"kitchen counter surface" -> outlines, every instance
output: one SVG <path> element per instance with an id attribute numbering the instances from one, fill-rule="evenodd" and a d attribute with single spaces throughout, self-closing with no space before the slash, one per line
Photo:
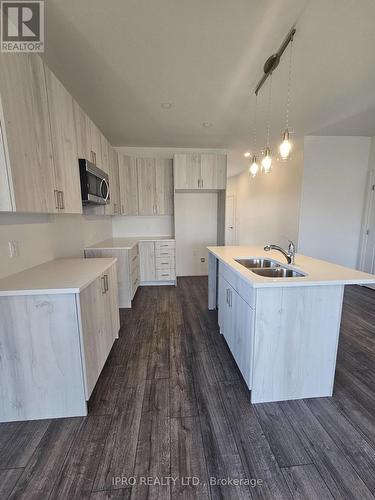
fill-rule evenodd
<path id="1" fill-rule="evenodd" d="M 0 280 L 0 297 L 19 295 L 68 294 L 73 293 L 79 293 L 100 276 L 115 263 L 117 259 L 113 258 L 97 258 L 89 259 L 78 258 L 74 259 L 62 259 L 54 260 L 9 276 Z"/>
<path id="2" fill-rule="evenodd" d="M 365 273 L 349 268 L 341 266 L 296 253 L 295 265 L 288 265 L 280 252 L 276 251 L 265 252 L 261 246 L 221 246 L 219 247 L 208 247 L 208 251 L 220 261 L 231 267 L 234 271 L 251 284 L 254 288 L 269 287 L 307 286 L 316 285 L 337 285 L 360 284 L 375 284 L 375 275 Z M 263 257 L 276 261 L 285 267 L 306 273 L 306 276 L 293 278 L 272 278 L 259 276 L 235 261 L 234 258 L 251 258 L 259 258 Z"/>
<path id="3" fill-rule="evenodd" d="M 172 236 L 131 236 L 133 237 L 121 238 L 114 238 L 103 241 L 90 246 L 85 249 L 101 249 L 105 250 L 110 249 L 130 249 L 134 247 L 139 241 L 156 241 L 163 240 L 161 241 L 169 240 L 173 240 Z"/>

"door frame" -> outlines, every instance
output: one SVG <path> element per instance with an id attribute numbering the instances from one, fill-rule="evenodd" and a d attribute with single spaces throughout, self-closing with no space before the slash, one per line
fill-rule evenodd
<path id="1" fill-rule="evenodd" d="M 373 169 L 368 172 L 367 178 L 365 198 L 365 202 L 361 232 L 359 253 L 358 254 L 358 260 L 357 264 L 359 270 L 364 271 L 364 266 L 365 256 L 367 248 L 368 236 L 367 232 L 369 228 L 370 218 L 373 206 L 375 202 L 375 170 Z"/>
<path id="2" fill-rule="evenodd" d="M 227 199 L 229 198 L 233 198 L 233 238 L 234 240 L 232 244 L 235 245 L 237 244 L 237 210 L 236 199 L 236 195 L 232 193 L 226 195 L 225 204 L 226 208 L 225 215 L 225 230 L 224 234 L 225 240 L 225 245 L 227 245 L 226 237 L 227 217 L 228 212 L 227 209 Z"/>

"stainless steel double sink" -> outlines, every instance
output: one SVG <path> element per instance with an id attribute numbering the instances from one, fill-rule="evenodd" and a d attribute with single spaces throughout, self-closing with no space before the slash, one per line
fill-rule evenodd
<path id="1" fill-rule="evenodd" d="M 243 266 L 256 274 L 264 277 L 277 278 L 291 278 L 302 277 L 307 276 L 303 273 L 283 266 L 279 263 L 275 261 L 269 259 L 259 258 L 239 258 L 234 260 Z"/>

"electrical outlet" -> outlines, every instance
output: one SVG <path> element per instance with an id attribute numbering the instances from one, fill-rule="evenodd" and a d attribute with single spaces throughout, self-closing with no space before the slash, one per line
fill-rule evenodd
<path id="1" fill-rule="evenodd" d="M 19 242 L 14 240 L 8 242 L 9 250 L 9 256 L 10 258 L 14 258 L 19 257 L 20 253 L 19 248 Z"/>
<path id="2" fill-rule="evenodd" d="M 204 258 L 199 259 L 201 260 L 201 263 L 205 263 L 205 260 L 207 259 Z"/>

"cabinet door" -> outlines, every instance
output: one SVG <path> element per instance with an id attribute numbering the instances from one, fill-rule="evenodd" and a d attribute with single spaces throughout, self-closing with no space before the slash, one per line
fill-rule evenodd
<path id="1" fill-rule="evenodd" d="M 78 158 L 90 160 L 91 159 L 90 150 L 91 152 L 90 133 L 90 125 L 88 116 L 86 114 L 76 101 L 73 101 L 74 118 L 74 122 L 76 139 Z"/>
<path id="2" fill-rule="evenodd" d="M 140 273 L 140 278 L 141 282 L 154 281 L 156 280 L 156 274 L 155 251 L 155 245 L 153 241 L 141 241 L 139 244 Z"/>
<path id="3" fill-rule="evenodd" d="M 121 212 L 122 215 L 138 215 L 138 185 L 137 172 L 136 159 L 122 154 L 120 153 L 118 158 L 119 160 L 119 168 L 120 190 Z"/>
<path id="4" fill-rule="evenodd" d="M 105 211 L 107 215 L 116 215 L 120 213 L 120 188 L 118 156 L 117 151 L 109 145 L 109 167 L 110 189 L 110 204 L 105 207 Z"/>
<path id="5" fill-rule="evenodd" d="M 156 215 L 156 179 L 155 160 L 151 158 L 137 158 L 138 189 L 139 205 L 139 215 Z"/>
<path id="6" fill-rule="evenodd" d="M 234 349 L 232 353 L 249 389 L 252 385 L 252 367 L 253 345 L 254 319 L 254 311 L 233 289 L 232 310 L 235 323 L 234 328 L 234 337 L 233 341 Z"/>
<path id="7" fill-rule="evenodd" d="M 61 206 L 60 209 L 67 213 L 82 213 L 82 206 L 80 184 L 78 158 L 78 151 L 74 118 L 73 99 L 64 87 L 52 72 L 45 65 L 45 73 L 47 89 L 52 139 L 54 163 L 55 169 L 56 189 L 62 192 Z"/>
<path id="8" fill-rule="evenodd" d="M 225 335 L 226 326 L 225 322 L 227 313 L 227 308 L 228 304 L 227 301 L 228 297 L 227 290 L 228 288 L 224 279 L 221 274 L 219 274 L 218 281 L 218 322 L 220 329 L 220 334 Z"/>
<path id="9" fill-rule="evenodd" d="M 197 153 L 191 153 L 187 154 L 176 154 L 174 157 L 174 188 L 178 190 L 183 190 L 200 189 L 201 169 L 201 155 Z"/>
<path id="10" fill-rule="evenodd" d="M 116 265 L 114 265 L 106 271 L 104 275 L 105 298 L 105 316 L 104 314 L 105 322 L 104 328 L 105 340 L 105 359 L 107 358 L 113 344 L 115 338 L 117 338 L 120 327 L 119 318 L 118 291 Z"/>
<path id="11" fill-rule="evenodd" d="M 166 159 L 155 159 L 155 180 L 156 184 L 155 193 L 156 198 L 155 203 L 155 211 L 156 215 L 173 215 L 173 164 L 172 160 Z"/>
<path id="12" fill-rule="evenodd" d="M 103 334 L 103 318 L 105 314 L 103 295 L 104 295 L 104 280 L 98 278 L 81 292 L 79 297 L 80 303 L 81 325 L 81 336 L 83 347 L 84 366 L 86 399 L 88 400 L 99 376 L 105 360 L 103 354 L 104 347 Z"/>
<path id="13" fill-rule="evenodd" d="M 101 161 L 100 168 L 108 174 L 110 174 L 110 168 L 109 151 L 109 147 L 110 147 L 109 143 L 103 134 L 100 133 L 101 151 Z"/>
<path id="14" fill-rule="evenodd" d="M 102 145 L 101 142 L 101 138 L 102 134 L 90 118 L 87 118 L 88 122 L 88 134 L 90 153 L 88 160 L 95 164 L 100 168 L 102 168 L 102 153 L 101 149 Z"/>
<path id="15" fill-rule="evenodd" d="M 56 212 L 54 170 L 52 150 L 51 132 L 49 119 L 47 93 L 42 59 L 36 54 L 0 54 L 0 95 L 3 112 L 2 132 L 6 137 L 10 162 L 8 166 L 11 176 L 15 202 L 13 209 L 20 212 L 51 213 Z"/>
<path id="16" fill-rule="evenodd" d="M 200 187 L 203 189 L 222 190 L 226 189 L 227 178 L 226 177 L 226 155 L 211 154 L 207 153 L 203 153 L 201 156 L 201 178 Z"/>

